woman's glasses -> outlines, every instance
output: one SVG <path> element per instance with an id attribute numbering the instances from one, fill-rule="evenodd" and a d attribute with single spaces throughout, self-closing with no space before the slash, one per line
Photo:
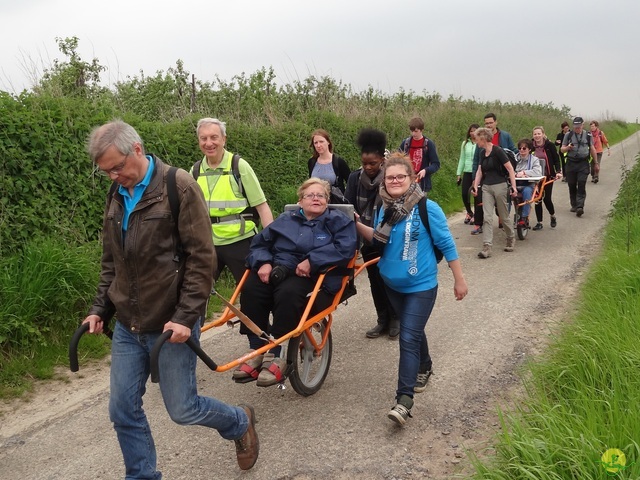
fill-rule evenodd
<path id="1" fill-rule="evenodd" d="M 393 175 L 385 176 L 385 180 L 387 183 L 391 183 L 395 182 L 399 183 L 403 183 L 408 176 L 409 175 L 400 174 L 398 175 Z"/>
<path id="2" fill-rule="evenodd" d="M 305 199 L 316 199 L 325 200 L 328 198 L 326 194 L 320 193 L 308 193 L 310 194 L 306 194 L 302 195 L 302 198 Z"/>

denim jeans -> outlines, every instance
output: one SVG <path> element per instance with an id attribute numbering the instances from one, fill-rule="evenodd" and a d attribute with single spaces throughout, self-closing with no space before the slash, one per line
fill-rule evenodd
<path id="1" fill-rule="evenodd" d="M 160 333 L 137 334 L 129 331 L 118 321 L 113 333 L 112 346 L 109 413 L 123 454 L 127 479 L 159 479 L 163 477 L 156 467 L 156 451 L 149 424 L 144 411 L 142 398 L 146 390 L 146 383 L 150 374 L 150 353 Z M 159 358 L 160 389 L 165 406 L 172 420 L 181 425 L 201 425 L 216 429 L 223 438 L 233 440 L 241 438 L 248 428 L 248 417 L 242 408 L 229 405 L 212 398 L 198 396 L 195 372 L 197 357 L 185 343 L 167 343 L 162 347 Z M 200 332 L 199 320 L 192 331 L 192 338 L 199 342 Z"/>
<path id="2" fill-rule="evenodd" d="M 420 369 L 426 371 L 432 368 L 432 362 L 429 352 L 425 328 L 433 308 L 437 295 L 437 286 L 429 290 L 405 294 L 387 287 L 388 296 L 400 322 L 399 346 L 400 350 L 398 376 L 398 383 L 396 395 L 398 401 L 402 394 L 413 398 L 417 375 Z"/>
<path id="3" fill-rule="evenodd" d="M 522 194 L 522 201 L 525 202 L 530 201 L 533 195 L 534 186 L 530 184 L 522 186 L 518 185 L 518 189 Z M 530 213 L 531 205 L 530 203 L 526 203 L 526 204 L 522 206 L 522 210 L 521 215 L 523 217 L 528 217 Z"/>

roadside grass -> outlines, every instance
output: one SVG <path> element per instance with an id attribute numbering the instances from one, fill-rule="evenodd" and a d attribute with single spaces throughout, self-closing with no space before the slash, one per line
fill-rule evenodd
<path id="1" fill-rule="evenodd" d="M 493 447 L 495 454 L 485 458 L 482 452 L 470 452 L 470 458 L 476 470 L 475 479 L 600 479 L 616 474 L 621 478 L 640 478 L 640 448 L 637 435 L 640 430 L 640 311 L 640 206 L 635 193 L 640 187 L 640 164 L 629 173 L 616 201 L 606 233 L 601 257 L 592 265 L 578 298 L 566 300 L 579 305 L 577 314 L 570 323 L 560 326 L 556 337 L 545 353 L 524 368 L 525 397 L 516 409 L 500 412 L 501 430 Z M 613 461 L 608 472 L 602 462 L 602 456 L 608 449 L 619 449 L 626 455 L 626 465 Z"/>
<path id="2" fill-rule="evenodd" d="M 0 259 L 0 398 L 18 396 L 29 390 L 33 379 L 51 378 L 54 366 L 64 362 L 70 336 L 85 312 L 94 294 L 99 265 L 99 251 L 97 245 L 89 244 L 73 248 L 56 240 L 47 239 L 31 241 L 20 254 Z M 105 351 L 97 341 L 90 350 L 96 356 L 103 356 Z"/>

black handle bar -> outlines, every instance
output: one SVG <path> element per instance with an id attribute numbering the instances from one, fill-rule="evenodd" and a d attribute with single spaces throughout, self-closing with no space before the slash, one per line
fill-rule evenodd
<path id="1" fill-rule="evenodd" d="M 77 372 L 79 369 L 78 357 L 77 352 L 78 346 L 81 336 L 89 330 L 90 326 L 89 321 L 79 326 L 74 333 L 70 342 L 69 349 L 69 358 L 70 370 L 73 372 Z M 112 339 L 112 333 L 105 323 L 103 327 L 103 333 Z"/>
<path id="2" fill-rule="evenodd" d="M 154 384 L 159 382 L 159 358 L 160 350 L 166 341 L 170 338 L 174 331 L 170 329 L 162 333 L 155 343 L 151 351 L 150 362 L 151 380 Z M 199 358 L 212 370 L 217 370 L 217 365 L 191 337 L 186 340 L 185 344 L 194 351 Z"/>

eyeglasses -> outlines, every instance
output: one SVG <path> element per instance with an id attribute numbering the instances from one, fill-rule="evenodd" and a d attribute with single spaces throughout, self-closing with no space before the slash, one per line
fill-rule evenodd
<path id="1" fill-rule="evenodd" d="M 525 146 L 521 147 L 519 147 L 519 149 L 520 151 L 525 150 L 529 150 L 529 148 Z"/>
<path id="2" fill-rule="evenodd" d="M 385 180 L 387 183 L 391 183 L 395 182 L 399 183 L 403 183 L 408 176 L 409 175 L 399 174 L 399 175 L 392 176 L 394 175 L 385 176 Z"/>
<path id="3" fill-rule="evenodd" d="M 310 199 L 314 199 L 327 200 L 327 195 L 322 193 L 308 193 L 310 194 L 306 194 L 302 195 L 302 198 L 306 200 Z"/>
<path id="4" fill-rule="evenodd" d="M 127 159 L 128 158 L 130 154 L 126 154 L 124 157 L 122 162 L 115 167 L 111 169 L 107 170 L 103 170 L 99 168 L 97 169 L 97 173 L 103 176 L 119 175 L 122 172 L 125 167 Z"/>

